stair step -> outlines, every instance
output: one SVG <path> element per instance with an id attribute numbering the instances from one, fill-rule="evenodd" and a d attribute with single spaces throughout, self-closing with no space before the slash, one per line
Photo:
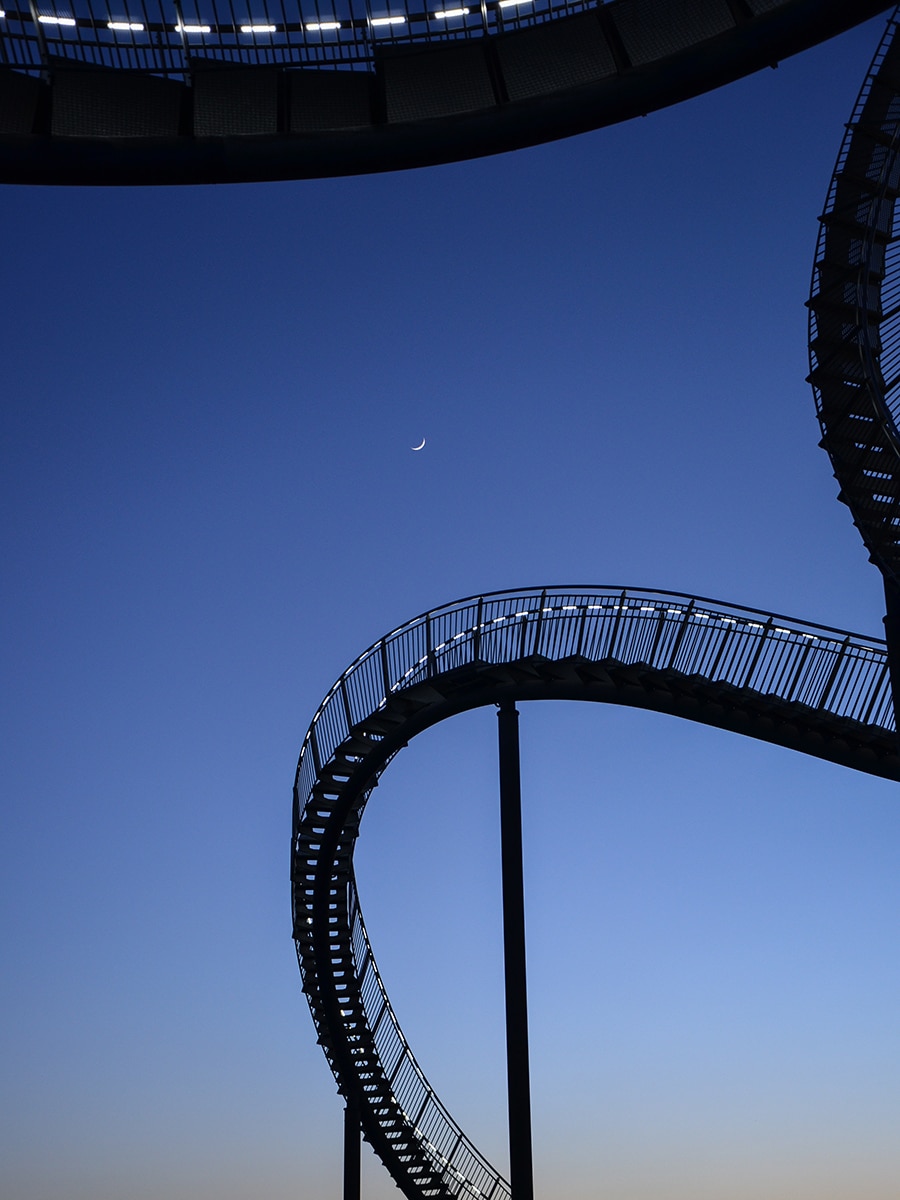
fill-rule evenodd
<path id="1" fill-rule="evenodd" d="M 900 197 L 900 190 L 893 186 L 888 185 L 881 179 L 873 179 L 863 174 L 845 169 L 834 177 L 839 186 L 848 186 L 856 191 L 873 197 L 882 195 L 892 201 Z"/>
<path id="2" fill-rule="evenodd" d="M 893 235 L 874 228 L 865 223 L 835 212 L 821 214 L 818 221 L 827 228 L 835 228 L 849 232 L 861 238 L 871 236 L 873 243 L 880 245 L 890 245 L 896 240 Z"/>

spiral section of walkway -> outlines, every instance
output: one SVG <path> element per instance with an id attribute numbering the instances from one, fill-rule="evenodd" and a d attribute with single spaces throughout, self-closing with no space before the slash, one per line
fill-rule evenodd
<path id="1" fill-rule="evenodd" d="M 463 159 L 552 140 L 654 111 L 768 66 L 861 22 L 890 6 L 880 0 L 491 0 L 474 5 L 434 0 L 250 0 L 238 8 L 221 0 L 56 0 L 40 4 L 19 2 L 0 10 L 0 182 L 64 184 L 169 184 L 304 178 L 390 170 Z"/>
<path id="2" fill-rule="evenodd" d="M 842 502 L 847 504 L 872 559 L 893 587 L 900 586 L 900 239 L 896 201 L 900 193 L 900 40 L 897 36 L 900 10 L 894 12 L 863 86 L 844 137 L 820 225 L 810 302 L 810 373 L 823 437 L 821 443 L 830 455 Z"/>
<path id="3" fill-rule="evenodd" d="M 470 1197 L 492 1200 L 509 1197 L 509 1185 L 460 1129 L 427 1081 L 401 1029 L 373 956 L 354 881 L 353 854 L 362 812 L 386 765 L 416 734 L 456 713 L 509 700 L 560 699 L 616 703 L 676 715 L 792 748 L 878 776 L 900 780 L 900 763 L 884 642 L 702 599 L 653 591 L 612 588 L 550 588 L 477 596 L 425 614 L 378 640 L 347 669 L 328 692 L 305 737 L 296 775 L 292 840 L 292 890 L 294 935 L 305 990 L 319 1037 L 342 1094 L 359 1102 L 362 1130 L 408 1199 Z"/>

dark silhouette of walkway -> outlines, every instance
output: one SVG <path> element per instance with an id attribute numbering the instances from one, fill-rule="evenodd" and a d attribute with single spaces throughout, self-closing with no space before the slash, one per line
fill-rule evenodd
<path id="1" fill-rule="evenodd" d="M 198 17 L 184 19 L 174 0 L 144 0 L 140 20 L 111 22 L 108 13 L 87 0 L 62 16 L 19 2 L 0 21 L 0 182 L 60 184 L 169 184 L 305 178 L 391 170 L 464 159 L 552 140 L 654 111 L 774 64 L 885 10 L 884 0 L 613 0 L 607 3 L 555 0 L 537 13 L 529 1 L 485 0 L 477 5 L 432 4 L 422 0 L 392 0 L 388 22 L 385 6 L 350 0 L 336 20 L 323 18 L 314 0 L 291 0 L 263 23 L 240 24 L 233 8 L 214 0 L 199 0 Z"/>

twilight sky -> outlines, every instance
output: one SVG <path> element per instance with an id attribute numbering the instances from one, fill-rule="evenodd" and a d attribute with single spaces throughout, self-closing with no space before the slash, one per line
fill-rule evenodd
<path id="1" fill-rule="evenodd" d="M 882 27 L 880 19 L 751 80 L 623 126 L 494 159 L 376 178 L 168 191 L 3 188 L 3 304 L 4 690 L 0 1192 L 14 1200 L 310 1200 L 340 1195 L 341 1105 L 306 1009 L 290 935 L 288 863 L 291 781 L 304 730 L 331 682 L 368 643 L 420 611 L 484 589 L 550 584 L 621 584 L 692 592 L 873 635 L 881 632 L 880 580 L 836 495 L 806 382 L 806 309 L 817 223 L 841 134 Z M 900 1175 L 900 969 L 897 948 L 900 812 L 896 785 L 677 719 L 583 704 L 521 706 L 537 1195 L 552 1200 L 896 1200 Z M 495 724 L 487 709 L 421 735 L 387 772 L 367 811 L 356 856 L 360 893 L 381 971 L 417 1058 L 464 1129 L 506 1170 Z M 365 1200 L 399 1194 L 366 1150 Z"/>

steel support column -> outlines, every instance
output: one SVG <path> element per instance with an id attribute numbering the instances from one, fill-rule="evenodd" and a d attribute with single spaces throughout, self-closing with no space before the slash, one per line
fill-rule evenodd
<path id="1" fill-rule="evenodd" d="M 891 578 L 886 576 L 884 582 L 886 609 L 886 614 L 884 618 L 885 638 L 887 645 L 889 674 L 898 734 L 900 731 L 900 586 Z"/>
<path id="2" fill-rule="evenodd" d="M 360 1200 L 360 1147 L 361 1135 L 359 1105 L 358 1098 L 355 1092 L 347 1094 L 344 1121 L 343 1200 Z"/>
<path id="3" fill-rule="evenodd" d="M 504 952 L 511 1200 L 534 1200 L 527 1007 L 523 864 L 518 722 L 518 712 L 513 701 L 504 701 L 499 706 L 498 716 Z"/>

